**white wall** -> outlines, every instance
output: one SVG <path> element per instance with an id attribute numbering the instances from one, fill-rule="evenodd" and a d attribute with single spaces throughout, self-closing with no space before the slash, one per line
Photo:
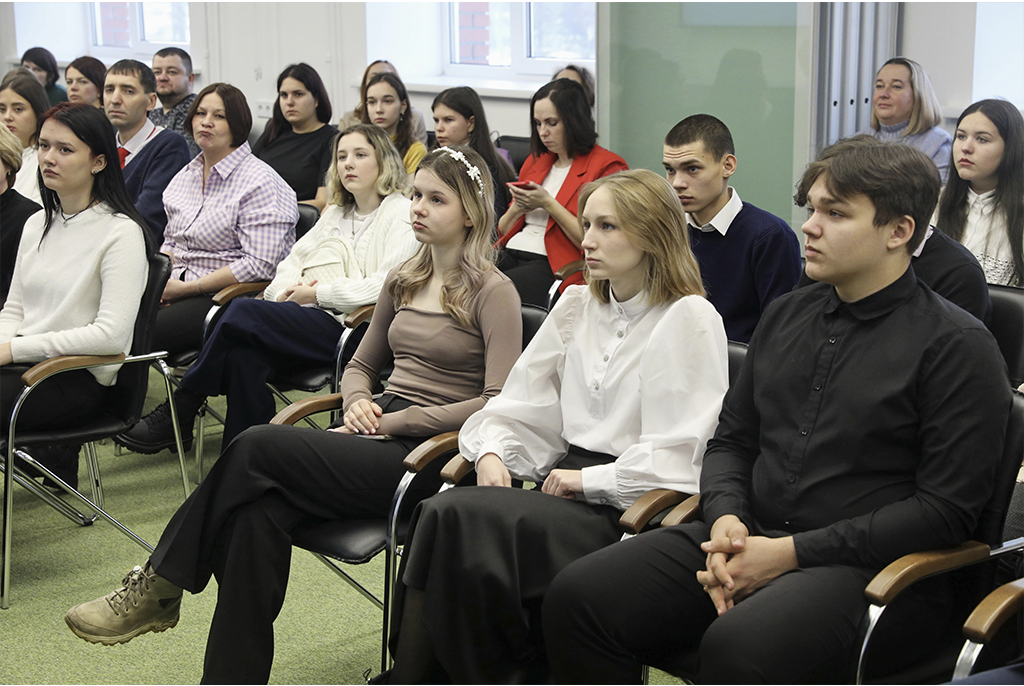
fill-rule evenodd
<path id="1" fill-rule="evenodd" d="M 955 120 L 963 109 L 973 102 L 973 89 L 976 3 L 908 2 L 903 5 L 902 55 L 919 62 L 929 75 L 942 108 L 944 117 Z"/>

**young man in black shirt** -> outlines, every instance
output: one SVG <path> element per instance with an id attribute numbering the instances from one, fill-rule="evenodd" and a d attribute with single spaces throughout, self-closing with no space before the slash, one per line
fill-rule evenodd
<path id="1" fill-rule="evenodd" d="M 819 283 L 780 297 L 767 309 L 754 333 L 740 377 L 726 397 L 716 434 L 706 449 L 701 479 L 702 521 L 640 535 L 575 562 L 558 575 L 544 599 L 544 628 L 555 683 L 622 683 L 639 680 L 641 663 L 672 669 L 683 655 L 699 648 L 699 683 L 828 683 L 844 679 L 860 622 L 868 608 L 863 589 L 878 570 L 907 553 L 957 545 L 969 537 L 989 496 L 1002 449 L 1010 403 L 1008 376 L 994 339 L 980 322 L 917 282 L 909 259 L 924 236 L 941 184 L 928 157 L 908 146 L 853 146 L 809 165 L 796 197 L 810 212 L 805 226 L 807 274 Z M 939 620 L 952 593 L 941 579 L 915 592 Z"/>

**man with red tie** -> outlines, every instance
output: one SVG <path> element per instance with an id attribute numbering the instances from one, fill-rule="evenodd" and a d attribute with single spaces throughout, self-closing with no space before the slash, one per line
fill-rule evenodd
<path id="1" fill-rule="evenodd" d="M 190 161 L 188 145 L 180 134 L 155 125 L 146 116 L 157 104 L 155 75 L 148 66 L 135 60 L 125 59 L 112 65 L 106 75 L 104 87 L 104 106 L 107 116 L 117 131 L 117 145 L 126 187 L 133 202 L 146 220 L 156 243 L 161 243 L 167 220 L 162 199 L 163 191 L 176 173 Z"/>

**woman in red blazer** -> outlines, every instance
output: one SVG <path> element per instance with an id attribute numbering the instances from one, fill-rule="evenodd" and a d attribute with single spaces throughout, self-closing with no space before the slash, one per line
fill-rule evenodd
<path id="1" fill-rule="evenodd" d="M 500 253 L 498 266 L 515 284 L 523 302 L 546 306 L 548 291 L 554 280 L 554 272 L 566 264 L 584 257 L 580 245 L 583 235 L 576 217 L 579 191 L 588 182 L 629 168 L 622 158 L 596 144 L 597 132 L 583 88 L 577 83 L 568 79 L 557 79 L 540 88 L 531 99 L 531 155 L 524 163 L 517 182 L 509 184 L 513 201 L 498 223 Z M 574 275 L 562 286 L 582 282 L 582 275 Z"/>

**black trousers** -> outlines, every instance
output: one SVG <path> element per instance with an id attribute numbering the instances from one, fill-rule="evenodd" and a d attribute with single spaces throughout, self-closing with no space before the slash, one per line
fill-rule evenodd
<path id="1" fill-rule="evenodd" d="M 709 537 L 706 524 L 699 522 L 646 533 L 603 549 L 569 565 L 552 583 L 543 604 L 544 632 L 554 683 L 639 683 L 643 663 L 705 683 L 841 683 L 848 675 L 859 625 L 868 607 L 863 591 L 874 574 L 873 570 L 844 566 L 818 567 L 788 571 L 718 617 L 710 599 L 696 579 L 696 571 L 705 569 L 706 555 L 698 546 Z M 910 661 L 923 655 L 944 630 L 951 603 L 951 591 L 941 579 L 913 593 L 873 640 L 885 645 L 885 632 L 900 632 L 902 656 L 877 655 L 879 661 L 892 666 L 895 659 Z M 913 630 L 908 631 L 904 622 L 912 620 Z"/>
<path id="2" fill-rule="evenodd" d="M 388 510 L 395 489 L 404 472 L 402 460 L 420 441 L 414 438 L 382 441 L 304 428 L 266 425 L 249 428 L 230 444 L 202 484 L 172 517 L 150 559 L 155 570 L 163 577 L 194 594 L 203 590 L 213 574 L 219 583 L 218 600 L 207 642 L 203 683 L 267 683 L 273 658 L 273 622 L 282 607 L 290 569 L 291 531 L 301 524 L 331 519 L 383 517 Z M 385 410 L 401 409 L 411 404 L 396 398 Z M 430 489 L 409 496 L 422 498 Z"/>
<path id="3" fill-rule="evenodd" d="M 153 350 L 166 350 L 171 355 L 192 350 L 199 350 L 202 346 L 203 322 L 212 305 L 212 296 L 189 297 L 159 308 L 153 334 Z"/>
<path id="4" fill-rule="evenodd" d="M 47 429 L 61 429 L 75 426 L 96 417 L 103 400 L 106 390 L 88 370 L 75 370 L 58 374 L 45 380 L 31 393 L 20 411 L 17 426 L 18 430 Z M 10 424 L 11 412 L 24 387 L 20 377 L 31 365 L 14 364 L 0 367 L 0 425 L 6 435 Z"/>
<path id="5" fill-rule="evenodd" d="M 198 358 L 181 380 L 182 388 L 206 396 L 226 394 L 228 402 L 223 441 L 224 446 L 249 426 L 268 423 L 274 416 L 276 409 L 275 398 L 265 384 L 274 380 L 276 373 L 311 367 L 334 366 L 337 342 L 345 327 L 324 310 L 305 307 L 293 302 L 272 302 L 250 299 L 239 299 L 231 302 L 213 330 Z"/>
<path id="6" fill-rule="evenodd" d="M 522 302 L 546 308 L 548 300 L 548 292 L 555 279 L 547 255 L 504 249 L 499 251 L 496 265 L 514 284 L 520 296 Z"/>

